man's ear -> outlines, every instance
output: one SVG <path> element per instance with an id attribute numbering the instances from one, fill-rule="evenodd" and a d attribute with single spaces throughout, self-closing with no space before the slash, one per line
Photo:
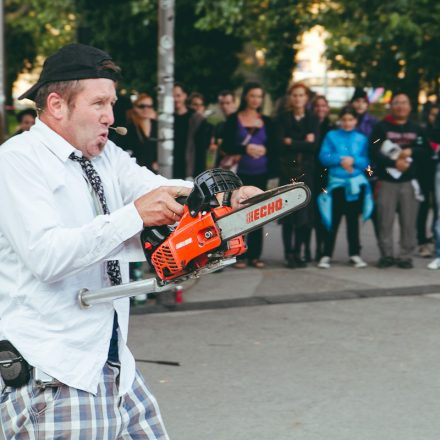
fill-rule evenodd
<path id="1" fill-rule="evenodd" d="M 53 92 L 48 95 L 46 103 L 46 110 L 54 119 L 59 120 L 63 119 L 66 114 L 68 109 L 67 104 L 63 98 L 56 92 Z"/>

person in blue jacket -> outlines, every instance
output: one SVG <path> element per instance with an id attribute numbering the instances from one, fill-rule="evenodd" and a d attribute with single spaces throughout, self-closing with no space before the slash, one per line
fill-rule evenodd
<path id="1" fill-rule="evenodd" d="M 346 106 L 339 112 L 340 128 L 330 131 L 324 139 L 319 155 L 319 159 L 323 166 L 328 168 L 328 186 L 318 197 L 318 206 L 324 226 L 329 230 L 324 249 L 324 255 L 318 263 L 318 268 L 329 268 L 339 225 L 343 215 L 346 217 L 350 262 L 355 268 L 362 268 L 368 266 L 360 256 L 359 216 L 362 211 L 364 221 L 370 217 L 373 209 L 373 201 L 370 186 L 365 174 L 365 170 L 369 164 L 368 151 L 368 138 L 356 130 L 357 118 L 357 112 L 350 106 Z"/>

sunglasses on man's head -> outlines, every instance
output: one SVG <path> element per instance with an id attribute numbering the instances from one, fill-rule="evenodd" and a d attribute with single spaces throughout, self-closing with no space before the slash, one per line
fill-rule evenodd
<path id="1" fill-rule="evenodd" d="M 149 108 L 153 108 L 153 105 L 151 104 L 140 104 L 136 105 L 136 107 L 142 109 Z"/>

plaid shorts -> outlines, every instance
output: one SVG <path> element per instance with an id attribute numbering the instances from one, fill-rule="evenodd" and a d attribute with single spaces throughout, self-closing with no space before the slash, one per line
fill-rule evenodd
<path id="1" fill-rule="evenodd" d="M 96 395 L 64 385 L 43 389 L 37 388 L 33 379 L 28 385 L 18 388 L 5 388 L 0 397 L 0 410 L 2 429 L 6 439 L 21 440 L 90 440 L 169 439 L 155 398 L 149 391 L 140 372 L 138 370 L 131 389 L 123 396 L 119 398 L 117 389 L 119 368 L 107 363 L 103 370 L 103 375 Z"/>

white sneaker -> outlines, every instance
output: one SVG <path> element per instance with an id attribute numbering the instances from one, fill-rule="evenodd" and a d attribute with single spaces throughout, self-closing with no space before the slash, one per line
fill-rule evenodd
<path id="1" fill-rule="evenodd" d="M 437 258 L 427 265 L 428 270 L 429 269 L 434 270 L 440 269 L 440 258 Z"/>
<path id="2" fill-rule="evenodd" d="M 357 255 L 355 255 L 350 257 L 350 263 L 353 267 L 358 268 L 364 268 L 368 266 L 366 262 L 359 256 Z"/>
<path id="3" fill-rule="evenodd" d="M 329 256 L 323 256 L 320 260 L 317 266 L 319 268 L 325 269 L 329 269 L 331 266 L 330 262 L 331 260 Z"/>

